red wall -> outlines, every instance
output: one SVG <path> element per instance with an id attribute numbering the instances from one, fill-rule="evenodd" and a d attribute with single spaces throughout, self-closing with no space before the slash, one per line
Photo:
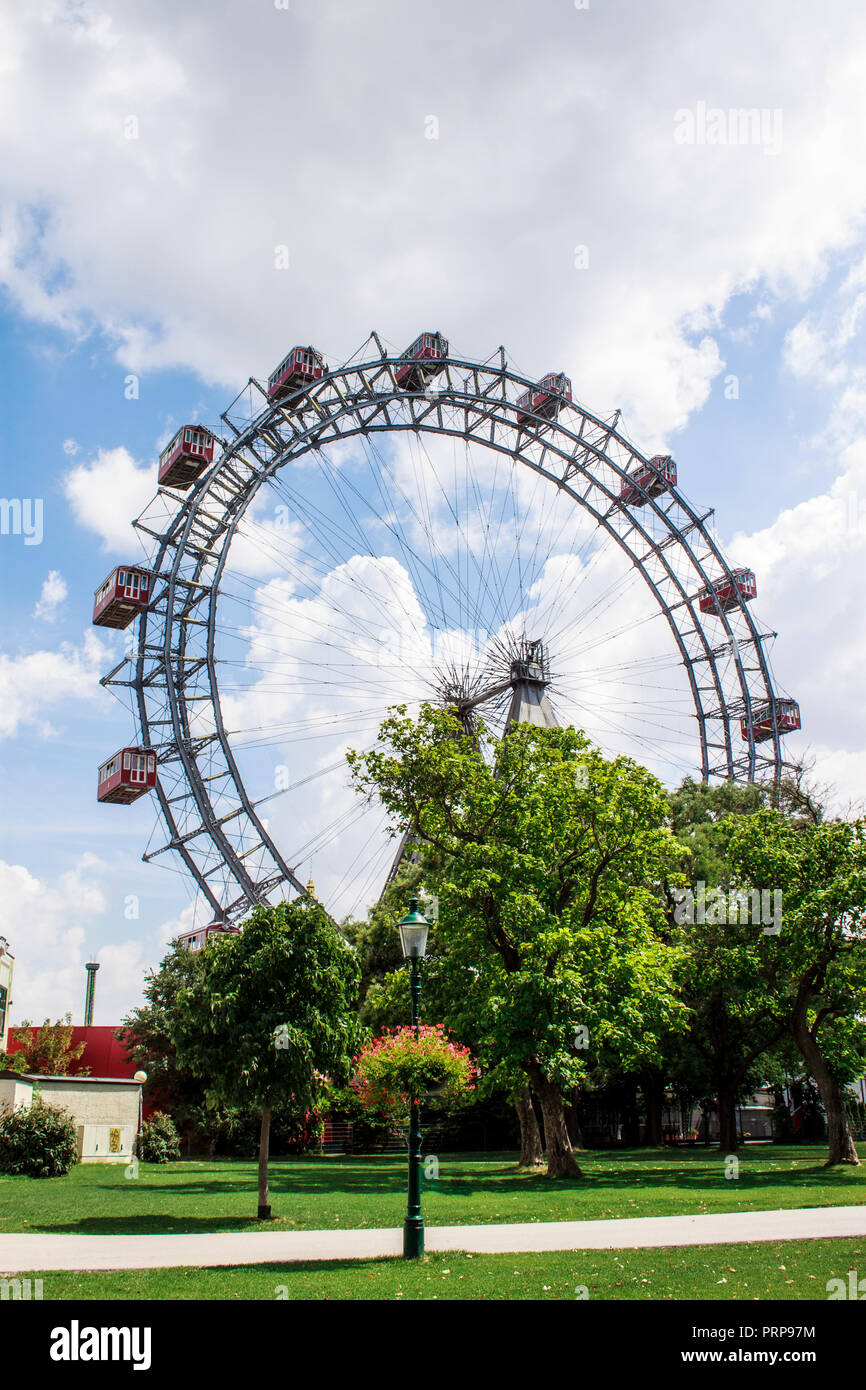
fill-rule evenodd
<path id="1" fill-rule="evenodd" d="M 77 1046 L 84 1040 L 86 1048 L 74 1068 L 75 1073 L 87 1068 L 92 1077 L 106 1077 L 132 1078 L 138 1066 L 128 1057 L 123 1046 L 115 1037 L 120 1025 L 108 1026 L 73 1027 L 72 1045 Z M 21 1045 L 12 1039 L 12 1026 L 7 1051 L 12 1052 L 20 1050 Z M 30 1028 L 30 1034 L 38 1034 L 39 1028 Z"/>

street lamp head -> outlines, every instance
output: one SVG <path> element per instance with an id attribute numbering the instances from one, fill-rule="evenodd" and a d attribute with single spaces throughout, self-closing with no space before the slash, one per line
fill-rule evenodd
<path id="1" fill-rule="evenodd" d="M 404 958 L 408 960 L 418 960 L 424 957 L 426 949 L 427 939 L 430 924 L 422 913 L 418 912 L 418 897 L 413 895 L 409 901 L 409 909 L 407 913 L 399 923 L 399 928 Z"/>

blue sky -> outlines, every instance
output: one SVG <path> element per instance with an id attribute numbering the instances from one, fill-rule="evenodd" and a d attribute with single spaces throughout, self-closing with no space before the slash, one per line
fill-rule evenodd
<path id="1" fill-rule="evenodd" d="M 397 347 L 428 326 L 442 328 L 457 349 L 484 358 L 503 341 L 522 372 L 568 371 L 577 398 L 602 416 L 621 405 L 625 430 L 641 450 L 673 452 L 687 497 L 715 508 L 719 535 L 733 557 L 758 571 L 760 618 L 780 633 L 772 658 L 779 683 L 802 701 L 805 731 L 791 751 L 810 751 L 841 804 L 863 798 L 866 746 L 858 714 L 866 664 L 862 590 L 866 546 L 866 384 L 862 315 L 866 283 L 866 184 L 859 155 L 865 108 L 866 21 L 855 3 L 747 5 L 738 1 L 702 15 L 669 0 L 594 0 L 586 12 L 563 2 L 445 3 L 424 15 L 400 4 L 294 0 L 288 11 L 231 0 L 183 7 L 36 0 L 28 9 L 0 0 L 5 79 L 0 210 L 0 465 L 4 497 L 44 499 L 44 537 L 0 536 L 0 926 L 18 960 L 13 1019 L 82 1012 L 85 959 L 101 959 L 96 1021 L 112 1022 L 138 998 L 143 970 L 190 915 L 191 888 L 179 873 L 140 863 L 155 807 L 99 808 L 94 797 L 96 765 L 131 737 L 130 715 L 96 681 L 123 639 L 89 627 L 93 590 L 113 565 L 140 552 L 123 528 L 144 502 L 159 447 L 178 425 L 197 418 L 213 423 L 251 373 L 262 377 L 293 342 L 315 342 L 332 362 L 346 360 L 374 326 Z M 676 112 L 702 103 L 783 112 L 784 141 L 775 153 L 749 143 L 681 148 L 672 140 Z M 303 116 L 304 139 L 280 140 L 287 103 Z M 275 269 L 275 250 L 288 247 L 289 271 Z M 124 395 L 130 373 L 140 380 L 137 400 Z M 588 267 L 575 268 L 576 246 L 588 247 Z"/>

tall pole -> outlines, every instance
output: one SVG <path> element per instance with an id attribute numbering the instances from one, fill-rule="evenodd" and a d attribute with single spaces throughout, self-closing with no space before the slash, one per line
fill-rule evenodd
<path id="1" fill-rule="evenodd" d="M 95 994 L 95 975 L 99 968 L 99 964 L 95 962 L 90 962 L 86 964 L 87 979 L 84 1018 L 84 1027 L 92 1026 Z"/>
<path id="2" fill-rule="evenodd" d="M 408 1198 L 407 1213 L 404 1223 L 404 1258 L 415 1258 L 424 1254 L 424 1225 L 421 1210 L 421 1143 L 420 1100 L 417 1095 L 411 1098 L 409 1139 L 408 1146 Z M 410 961 L 410 984 L 412 1019 L 416 1040 L 419 1039 L 419 1015 L 421 986 L 420 973 L 420 960 L 413 957 Z"/>

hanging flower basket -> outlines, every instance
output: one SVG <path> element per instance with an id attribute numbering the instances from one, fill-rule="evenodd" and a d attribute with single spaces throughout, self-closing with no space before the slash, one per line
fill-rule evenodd
<path id="1" fill-rule="evenodd" d="M 355 1059 L 353 1086 L 365 1107 L 407 1114 L 413 1099 L 423 1100 L 441 1108 L 455 1105 L 466 1099 L 474 1088 L 475 1070 L 468 1048 L 450 1040 L 441 1025 L 427 1025 L 420 1028 L 417 1040 L 413 1028 L 407 1027 L 386 1031 L 367 1045 Z"/>

